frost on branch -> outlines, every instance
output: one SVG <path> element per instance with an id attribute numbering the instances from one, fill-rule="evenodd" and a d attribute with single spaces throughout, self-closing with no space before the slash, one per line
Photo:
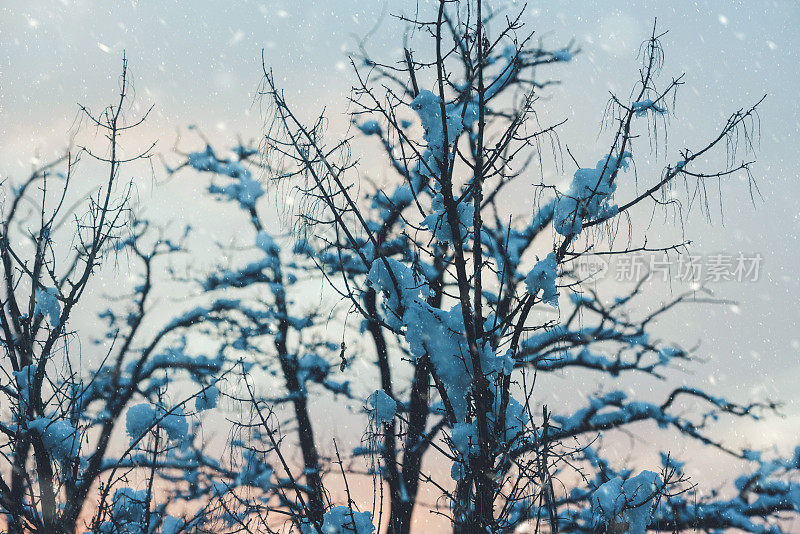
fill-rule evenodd
<path id="1" fill-rule="evenodd" d="M 420 119 L 424 132 L 424 138 L 427 144 L 428 153 L 423 162 L 428 172 L 432 172 L 440 167 L 438 162 L 442 162 L 454 142 L 458 139 L 465 127 L 475 120 L 474 110 L 462 119 L 461 110 L 451 105 L 445 105 L 445 117 L 444 122 L 447 128 L 447 136 L 445 140 L 442 116 L 442 102 L 440 98 L 427 90 L 423 90 L 410 104 L 411 108 L 416 112 Z"/>
<path id="2" fill-rule="evenodd" d="M 608 526 L 617 524 L 623 530 L 616 530 L 628 534 L 645 534 L 648 525 L 652 519 L 652 510 L 663 488 L 663 482 L 659 474 L 649 471 L 644 471 L 638 475 L 623 481 L 620 477 L 615 477 L 597 488 L 592 496 L 592 504 L 597 522 Z"/>
<path id="3" fill-rule="evenodd" d="M 633 109 L 637 117 L 642 117 L 646 116 L 648 111 L 651 111 L 655 114 L 662 114 L 666 113 L 666 109 L 656 104 L 653 100 L 649 99 L 645 99 L 638 102 L 633 103 Z"/>
<path id="4" fill-rule="evenodd" d="M 389 396 L 384 390 L 380 389 L 371 394 L 368 400 L 368 405 L 371 418 L 377 425 L 388 423 L 393 419 L 396 413 L 397 407 L 396 401 Z"/>
<path id="5" fill-rule="evenodd" d="M 594 168 L 581 168 L 576 171 L 571 184 L 567 191 L 558 198 L 554 214 L 554 225 L 557 232 L 563 236 L 576 236 L 581 233 L 584 221 L 597 219 L 613 214 L 617 208 L 609 203 L 617 187 L 615 179 L 619 170 L 627 169 L 628 165 L 627 160 L 632 157 L 630 152 L 625 151 L 621 157 L 610 155 L 600 160 Z"/>
<path id="6" fill-rule="evenodd" d="M 37 432 L 40 436 L 44 446 L 52 457 L 60 461 L 64 461 L 74 457 L 77 455 L 81 445 L 81 433 L 72 426 L 69 421 L 63 420 L 52 420 L 48 418 L 38 418 L 29 422 L 28 427 L 30 431 Z"/>
<path id="7" fill-rule="evenodd" d="M 126 414 L 126 427 L 132 444 L 138 443 L 150 431 L 157 427 L 164 430 L 168 439 L 173 440 L 180 443 L 188 437 L 188 421 L 182 407 L 178 406 L 168 409 L 161 407 L 156 408 L 146 403 L 142 403 L 129 407 Z"/>
<path id="8" fill-rule="evenodd" d="M 434 235 L 441 243 L 451 243 L 465 239 L 472 225 L 474 210 L 473 205 L 467 200 L 463 200 L 457 203 L 456 208 L 458 220 L 459 230 L 456 234 L 452 229 L 446 215 L 446 211 L 443 198 L 441 194 L 436 194 L 432 200 L 432 213 L 424 218 L 423 223 Z"/>
<path id="9" fill-rule="evenodd" d="M 372 520 L 372 515 L 368 512 L 358 512 L 347 506 L 335 506 L 325 513 L 321 531 L 325 534 L 373 534 L 375 530 Z M 310 526 L 304 526 L 303 530 L 303 534 L 311 534 L 315 532 Z"/>
<path id="10" fill-rule="evenodd" d="M 61 306 L 58 300 L 58 289 L 54 287 L 44 287 L 46 288 L 37 289 L 35 293 L 35 309 L 34 313 L 38 315 L 46 315 L 49 319 L 51 325 L 55 328 L 59 326 L 61 311 Z"/>
<path id="11" fill-rule="evenodd" d="M 252 177 L 252 173 L 242 162 L 224 158 L 218 158 L 211 146 L 207 145 L 204 151 L 190 153 L 184 166 L 189 166 L 200 172 L 206 172 L 228 177 L 233 180 L 226 184 L 220 185 L 211 183 L 208 188 L 209 192 L 221 198 L 238 201 L 243 209 L 250 209 L 254 207 L 257 200 L 264 195 L 264 191 L 260 183 Z M 241 158 L 248 157 L 253 153 L 243 150 L 238 152 Z M 172 173 L 178 169 L 169 169 Z"/>
<path id="12" fill-rule="evenodd" d="M 472 376 L 472 362 L 463 356 L 468 352 L 460 303 L 447 310 L 431 307 L 420 295 L 427 293 L 427 286 L 414 281 L 412 270 L 394 259 L 388 261 L 395 279 L 402 289 L 399 295 L 395 291 L 384 262 L 380 260 L 374 261 L 368 278 L 375 288 L 383 291 L 386 296 L 387 320 L 393 320 L 405 329 L 404 336 L 414 357 L 421 358 L 427 355 L 431 360 L 446 390 L 457 421 L 465 420 Z M 509 371 L 511 366 L 505 355 L 496 354 L 489 345 L 484 345 L 481 355 L 482 371 L 495 382 Z M 391 319 L 400 316 L 401 320 Z"/>
<path id="13" fill-rule="evenodd" d="M 540 291 L 542 292 L 541 298 L 542 302 L 550 304 L 554 307 L 558 307 L 558 295 L 556 287 L 556 283 L 558 263 L 555 253 L 550 252 L 546 258 L 537 262 L 528 274 L 526 278 L 526 284 L 528 291 L 533 297 L 537 297 Z"/>
<path id="14" fill-rule="evenodd" d="M 201 391 L 196 398 L 195 403 L 195 409 L 199 412 L 215 408 L 217 406 L 219 395 L 219 391 L 217 387 L 212 384 Z"/>

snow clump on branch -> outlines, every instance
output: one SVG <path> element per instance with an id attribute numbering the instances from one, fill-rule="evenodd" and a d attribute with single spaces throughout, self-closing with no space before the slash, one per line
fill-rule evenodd
<path id="1" fill-rule="evenodd" d="M 646 526 L 650 523 L 653 504 L 663 487 L 663 481 L 659 475 L 650 471 L 645 471 L 624 481 L 619 477 L 615 477 L 597 488 L 592 497 L 592 508 L 597 522 L 609 525 L 615 524 L 623 526 L 625 534 L 646 534 Z"/>
<path id="2" fill-rule="evenodd" d="M 628 164 L 627 160 L 632 157 L 631 153 L 626 151 L 619 157 L 611 155 L 599 160 L 595 168 L 580 168 L 574 174 L 573 180 L 567 192 L 558 199 L 554 214 L 554 225 L 557 232 L 565 237 L 576 236 L 581 233 L 584 221 L 597 219 L 614 215 L 618 209 L 616 205 L 610 205 L 609 202 L 616 189 L 615 177 L 619 169 L 627 169 Z"/>

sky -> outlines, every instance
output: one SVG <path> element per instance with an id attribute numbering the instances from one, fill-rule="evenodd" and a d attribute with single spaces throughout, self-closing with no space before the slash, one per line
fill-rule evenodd
<path id="1" fill-rule="evenodd" d="M 689 307 L 659 326 L 662 336 L 698 348 L 706 362 L 671 376 L 675 381 L 705 385 L 709 390 L 743 400 L 766 398 L 785 401 L 785 418 L 762 424 L 722 425 L 720 431 L 731 442 L 760 446 L 776 443 L 784 450 L 800 432 L 800 333 L 798 329 L 798 216 L 800 161 L 795 151 L 800 144 L 800 101 L 797 97 L 800 6 L 795 1 L 571 1 L 530 2 L 525 21 L 545 43 L 562 46 L 574 38 L 583 51 L 570 63 L 552 72 L 562 83 L 543 94 L 540 120 L 569 119 L 558 135 L 584 166 L 593 165 L 603 153 L 600 125 L 609 90 L 626 95 L 636 75 L 638 47 L 655 23 L 670 32 L 665 36 L 665 79 L 685 73 L 686 86 L 681 87 L 665 153 L 655 157 L 642 147 L 637 179 L 647 180 L 649 170 L 684 146 L 696 146 L 713 134 L 729 114 L 768 95 L 760 111 L 761 138 L 753 173 L 760 192 L 752 202 L 747 184 L 735 179 L 722 186 L 723 211 L 711 209 L 711 223 L 695 208 L 684 221 L 685 235 L 693 240 L 692 254 L 760 255 L 763 259 L 758 281 L 713 284 L 715 295 L 736 301 L 736 305 Z M 255 96 L 262 75 L 261 56 L 302 116 L 309 118 L 327 108 L 333 134 L 347 129 L 346 100 L 353 81 L 347 53 L 377 25 L 366 44 L 372 55 L 394 61 L 402 48 L 402 27 L 391 14 L 431 11 L 430 2 L 329 0 L 91 2 L 86 0 L 0 0 L 0 176 L 21 178 L 35 159 L 46 160 L 64 147 L 75 130 L 77 102 L 98 110 L 114 96 L 124 50 L 133 73 L 139 110 L 154 105 L 153 115 L 129 142 L 136 147 L 158 139 L 157 150 L 169 158 L 179 130 L 186 146 L 199 147 L 186 126 L 195 125 L 211 140 L 231 146 L 238 137 L 259 140 L 263 121 Z M 178 222 L 213 206 L 199 198 L 200 188 L 186 180 L 171 182 L 168 189 L 152 186 L 164 177 L 158 165 L 154 177 L 144 172 L 139 189 L 140 200 L 155 215 Z M 674 231 L 657 221 L 650 223 L 652 242 L 676 237 Z M 532 198 L 515 193 L 507 199 L 510 211 L 529 211 Z M 663 285 L 653 288 L 651 307 L 680 289 Z M 576 378 L 562 375 L 542 393 L 557 401 L 558 386 Z M 659 392 L 664 385 L 630 383 L 629 388 L 647 387 Z M 384 177 L 378 166 L 364 170 L 379 181 Z M 581 385 L 589 393 L 597 384 L 585 376 Z M 570 174 L 549 177 L 565 185 Z M 235 226 L 222 229 L 235 235 Z"/>

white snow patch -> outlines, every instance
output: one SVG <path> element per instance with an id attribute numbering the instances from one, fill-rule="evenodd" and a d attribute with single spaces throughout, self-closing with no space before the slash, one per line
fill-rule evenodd
<path id="1" fill-rule="evenodd" d="M 384 423 L 390 423 L 393 419 L 396 413 L 397 405 L 396 401 L 391 397 L 382 389 L 378 389 L 369 396 L 368 405 L 370 410 L 370 414 L 376 425 Z"/>

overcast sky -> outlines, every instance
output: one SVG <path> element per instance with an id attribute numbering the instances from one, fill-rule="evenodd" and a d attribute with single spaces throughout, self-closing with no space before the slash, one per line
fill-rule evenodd
<path id="1" fill-rule="evenodd" d="M 759 282 L 720 284 L 714 288 L 719 296 L 735 299 L 739 306 L 688 308 L 660 327 L 664 338 L 677 339 L 687 348 L 701 341 L 700 354 L 710 360 L 675 379 L 708 387 L 738 399 L 769 397 L 786 401 L 787 420 L 765 427 L 738 426 L 725 429 L 730 439 L 762 446 L 775 440 L 785 444 L 800 433 L 798 298 L 798 198 L 800 101 L 797 97 L 800 8 L 796 2 L 714 2 L 605 0 L 601 1 L 531 2 L 525 21 L 547 42 L 558 46 L 574 38 L 584 51 L 571 63 L 552 72 L 564 83 L 548 92 L 542 104 L 542 120 L 568 118 L 559 135 L 584 165 L 592 165 L 603 154 L 598 139 L 599 126 L 609 89 L 627 95 L 636 72 L 638 44 L 648 36 L 655 17 L 660 28 L 667 29 L 665 76 L 687 74 L 668 139 L 671 153 L 709 138 L 730 113 L 769 95 L 761 110 L 761 144 L 754 173 L 763 197 L 751 204 L 747 185 L 737 180 L 723 186 L 724 226 L 716 212 L 711 225 L 696 211 L 687 219 L 686 232 L 695 253 L 760 254 L 763 258 Z M 258 139 L 262 119 L 253 97 L 261 78 L 261 51 L 293 103 L 308 117 L 327 106 L 335 130 L 346 124 L 344 102 L 352 82 L 346 52 L 383 17 L 380 28 L 367 43 L 374 56 L 396 60 L 402 28 L 388 14 L 417 10 L 417 2 L 369 0 L 167 1 L 99 2 L 64 0 L 2 0 L 0 10 L 0 175 L 19 178 L 35 156 L 46 158 L 65 145 L 74 123 L 77 102 L 99 108 L 114 95 L 123 49 L 127 55 L 141 106 L 155 105 L 154 115 L 133 141 L 159 139 L 158 149 L 168 154 L 178 130 L 194 123 L 219 143 L 232 144 L 237 136 Z M 183 209 L 197 198 L 190 186 L 176 185 Z M 143 186 L 139 193 L 165 205 L 162 195 Z M 670 291 L 663 288 L 654 294 L 652 306 Z M 430 12 L 430 4 L 420 0 L 418 9 Z M 663 235 L 655 224 L 652 238 Z"/>

